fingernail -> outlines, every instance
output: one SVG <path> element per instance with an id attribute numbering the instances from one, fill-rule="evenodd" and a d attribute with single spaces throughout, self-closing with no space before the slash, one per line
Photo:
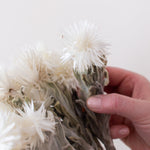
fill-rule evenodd
<path id="1" fill-rule="evenodd" d="M 119 133 L 122 135 L 126 135 L 129 134 L 129 129 L 127 128 L 124 128 L 120 129 Z"/>
<path id="2" fill-rule="evenodd" d="M 87 106 L 91 109 L 100 108 L 101 104 L 101 102 L 100 98 L 92 97 L 93 98 L 89 98 L 87 101 Z"/>

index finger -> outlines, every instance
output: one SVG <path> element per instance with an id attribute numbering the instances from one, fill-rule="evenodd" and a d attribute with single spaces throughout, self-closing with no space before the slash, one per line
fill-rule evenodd
<path id="1" fill-rule="evenodd" d="M 133 95 L 132 94 L 133 89 L 137 81 L 138 80 L 134 77 L 138 75 L 137 74 L 130 71 L 119 68 L 113 67 L 108 67 L 106 68 L 109 74 L 109 80 L 110 80 L 109 84 L 106 88 L 106 92 L 111 93 L 113 92 L 126 95 L 129 96 Z"/>

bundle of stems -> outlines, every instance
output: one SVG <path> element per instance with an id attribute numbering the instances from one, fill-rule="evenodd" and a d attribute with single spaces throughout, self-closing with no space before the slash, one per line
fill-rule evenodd
<path id="1" fill-rule="evenodd" d="M 106 58 L 107 54 L 107 46 L 109 45 L 102 41 L 99 34 L 96 26 L 85 21 L 69 27 L 64 33 L 62 37 L 64 42 L 64 47 L 62 50 L 56 51 L 47 50 L 47 48 L 39 46 L 29 48 L 29 50 L 21 55 L 12 69 L 6 70 L 1 70 L 0 87 L 0 119 L 2 120 L 0 123 L 0 149 L 3 150 L 80 150 L 104 150 L 103 146 L 108 150 L 115 150 L 110 134 L 109 127 L 109 122 L 110 116 L 106 114 L 97 114 L 89 110 L 86 105 L 86 100 L 91 96 L 99 94 L 104 94 L 104 86 L 108 85 L 109 79 L 106 68 L 107 60 Z"/>

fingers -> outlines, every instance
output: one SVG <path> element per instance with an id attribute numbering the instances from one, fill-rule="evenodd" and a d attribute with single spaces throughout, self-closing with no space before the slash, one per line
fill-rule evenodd
<path id="1" fill-rule="evenodd" d="M 142 96 L 139 97 L 145 99 L 150 95 L 149 92 L 150 88 L 150 84 L 148 80 L 144 77 L 140 75 L 123 69 L 112 67 L 107 67 L 107 69 L 109 73 L 110 82 L 108 86 L 106 88 L 105 86 L 105 91 L 109 93 L 119 93 L 128 96 L 132 97 L 131 96 L 135 95 L 135 93 L 143 93 Z"/>
<path id="2" fill-rule="evenodd" d="M 135 80 L 135 73 L 133 73 L 129 71 L 118 68 L 112 67 L 107 67 L 107 69 L 109 73 L 109 79 L 110 81 L 108 86 L 106 88 L 105 86 L 105 91 L 109 93 L 119 93 L 127 96 L 131 96 L 134 88 L 135 84 L 137 81 L 135 83 L 136 78 Z"/>
<path id="3" fill-rule="evenodd" d="M 114 87 L 120 85 L 121 82 L 129 76 L 133 74 L 136 74 L 134 73 L 120 68 L 112 67 L 108 67 L 106 68 L 108 72 L 110 77 L 110 81 L 109 86 L 113 86 Z"/>
<path id="4" fill-rule="evenodd" d="M 93 97 L 92 97 L 87 100 L 87 104 L 88 108 L 95 112 L 100 113 L 116 114 L 124 117 L 129 119 L 130 120 L 135 121 L 139 118 L 140 118 L 144 117 L 150 113 L 149 110 L 150 106 L 150 102 L 147 101 L 134 99 L 126 96 L 124 96 L 117 94 L 110 94 L 106 95 L 100 95 Z"/>
<path id="5" fill-rule="evenodd" d="M 127 137 L 130 133 L 130 129 L 126 126 L 124 125 L 114 125 L 116 126 L 111 126 L 110 130 L 111 136 L 113 139 L 121 138 L 120 139 Z"/>

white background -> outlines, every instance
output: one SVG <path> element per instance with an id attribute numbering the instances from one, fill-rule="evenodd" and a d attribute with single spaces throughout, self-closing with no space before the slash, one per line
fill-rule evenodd
<path id="1" fill-rule="evenodd" d="M 112 46 L 111 46 L 110 50 L 111 54 L 108 59 L 109 59 L 109 65 L 120 67 L 134 71 L 139 73 L 145 76 L 150 80 L 150 64 L 149 60 L 150 52 L 150 0 L 4 0 L 0 0 L 0 64 L 4 65 L 9 67 L 9 64 L 13 57 L 20 53 L 22 48 L 26 45 L 31 44 L 38 42 L 44 42 L 51 48 L 55 50 L 58 46 L 58 42 L 63 28 L 66 27 L 74 22 L 77 22 L 81 20 L 88 20 L 95 23 L 100 27 L 100 31 L 104 39 L 110 42 Z M 119 141 L 115 141 L 116 146 L 118 150 L 129 150 Z"/>

